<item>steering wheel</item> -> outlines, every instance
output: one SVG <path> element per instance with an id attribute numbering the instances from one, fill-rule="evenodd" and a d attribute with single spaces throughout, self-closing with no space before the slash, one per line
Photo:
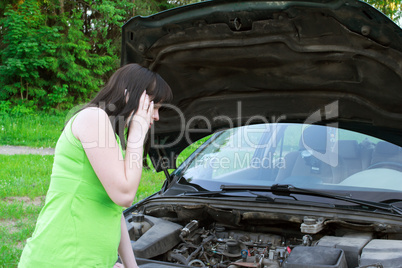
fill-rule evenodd
<path id="1" fill-rule="evenodd" d="M 402 171 L 402 163 L 394 162 L 388 161 L 390 162 L 385 161 L 381 161 L 373 164 L 366 168 L 369 169 L 373 169 L 377 168 L 386 167 L 400 171 Z"/>

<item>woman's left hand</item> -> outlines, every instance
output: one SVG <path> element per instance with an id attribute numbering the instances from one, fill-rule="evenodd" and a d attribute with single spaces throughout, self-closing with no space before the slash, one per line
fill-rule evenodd
<path id="1" fill-rule="evenodd" d="M 118 263 L 114 263 L 116 264 L 112 267 L 115 268 L 124 268 L 124 265 L 120 263 L 116 262 Z"/>

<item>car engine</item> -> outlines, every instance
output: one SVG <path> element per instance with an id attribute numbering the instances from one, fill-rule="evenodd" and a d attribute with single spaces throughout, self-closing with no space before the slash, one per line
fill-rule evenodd
<path id="1" fill-rule="evenodd" d="M 201 216 L 196 219 L 190 219 L 185 222 L 169 219 L 168 213 L 162 217 L 152 216 L 136 211 L 126 215 L 126 221 L 134 252 L 136 257 L 161 261 L 188 267 L 227 267 L 231 268 L 250 267 L 264 268 L 287 267 L 362 267 L 402 267 L 402 243 L 400 234 L 385 234 L 373 231 L 372 226 L 367 226 L 316 217 L 304 216 L 300 225 L 295 219 L 288 222 L 278 221 L 268 224 L 259 221 L 257 225 L 249 224 L 238 224 L 219 221 L 212 221 Z M 159 209 L 157 215 L 164 209 Z"/>

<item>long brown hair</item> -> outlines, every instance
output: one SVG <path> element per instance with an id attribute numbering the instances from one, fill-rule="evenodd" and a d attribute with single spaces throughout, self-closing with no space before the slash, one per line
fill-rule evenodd
<path id="1" fill-rule="evenodd" d="M 137 64 L 127 64 L 116 71 L 110 78 L 103 88 L 89 103 L 84 106 L 81 110 L 90 107 L 98 107 L 102 109 L 107 113 L 112 124 L 113 129 L 120 139 L 123 148 L 126 148 L 126 139 L 125 126 L 129 116 L 133 111 L 136 112 L 138 108 L 141 95 L 146 89 L 146 93 L 151 97 L 155 104 L 159 103 L 170 102 L 173 96 L 171 89 L 167 83 L 157 74 Z M 129 100 L 125 100 L 127 96 Z"/>

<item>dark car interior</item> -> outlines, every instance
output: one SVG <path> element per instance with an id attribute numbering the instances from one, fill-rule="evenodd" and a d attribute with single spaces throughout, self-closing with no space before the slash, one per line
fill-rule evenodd
<path id="1" fill-rule="evenodd" d="M 324 128 L 320 131 L 311 131 L 307 128 L 303 133 L 304 142 L 300 141 L 300 147 L 299 151 L 294 151 L 289 153 L 285 156 L 286 168 L 278 170 L 276 181 L 280 181 L 292 176 L 313 176 L 318 177 L 326 183 L 338 183 L 356 173 L 367 169 L 382 168 L 388 168 L 402 170 L 402 151 L 400 147 L 384 141 L 379 141 L 375 143 L 366 140 L 359 143 L 355 140 L 339 140 L 337 146 L 337 165 L 333 166 L 317 158 L 313 155 L 309 153 L 305 153 L 307 148 L 316 152 L 325 153 L 327 149 L 327 134 Z"/>
<path id="2" fill-rule="evenodd" d="M 342 185 L 344 181 L 363 171 L 368 171 L 376 169 L 402 171 L 402 149 L 397 145 L 361 134 L 339 129 L 335 133 L 335 128 L 320 126 L 311 126 L 304 129 L 301 134 L 300 127 L 295 134 L 295 125 L 285 125 L 276 132 L 276 145 L 255 149 L 251 158 L 247 160 L 251 163 L 246 167 L 241 168 L 234 166 L 228 169 L 228 172 L 216 174 L 222 170 L 218 168 L 213 171 L 211 165 L 197 170 L 203 176 L 192 178 L 185 171 L 184 178 L 200 180 L 209 178 L 216 183 L 244 183 L 243 178 L 247 177 L 247 181 L 262 185 L 269 185 L 273 183 L 286 184 L 297 184 L 301 186 L 309 186 L 313 184 Z M 259 145 L 268 144 L 272 136 L 266 133 L 260 137 Z M 199 160 L 212 152 L 201 152 L 195 162 Z M 269 165 L 262 163 L 267 155 L 273 155 L 269 159 Z M 215 160 L 221 156 L 220 148 L 216 152 Z M 298 142 L 291 144 L 288 140 L 298 138 Z M 259 165 L 255 165 L 256 160 L 260 160 Z M 276 165 L 278 161 L 282 161 L 282 165 Z M 244 148 L 238 148 L 239 152 Z"/>

